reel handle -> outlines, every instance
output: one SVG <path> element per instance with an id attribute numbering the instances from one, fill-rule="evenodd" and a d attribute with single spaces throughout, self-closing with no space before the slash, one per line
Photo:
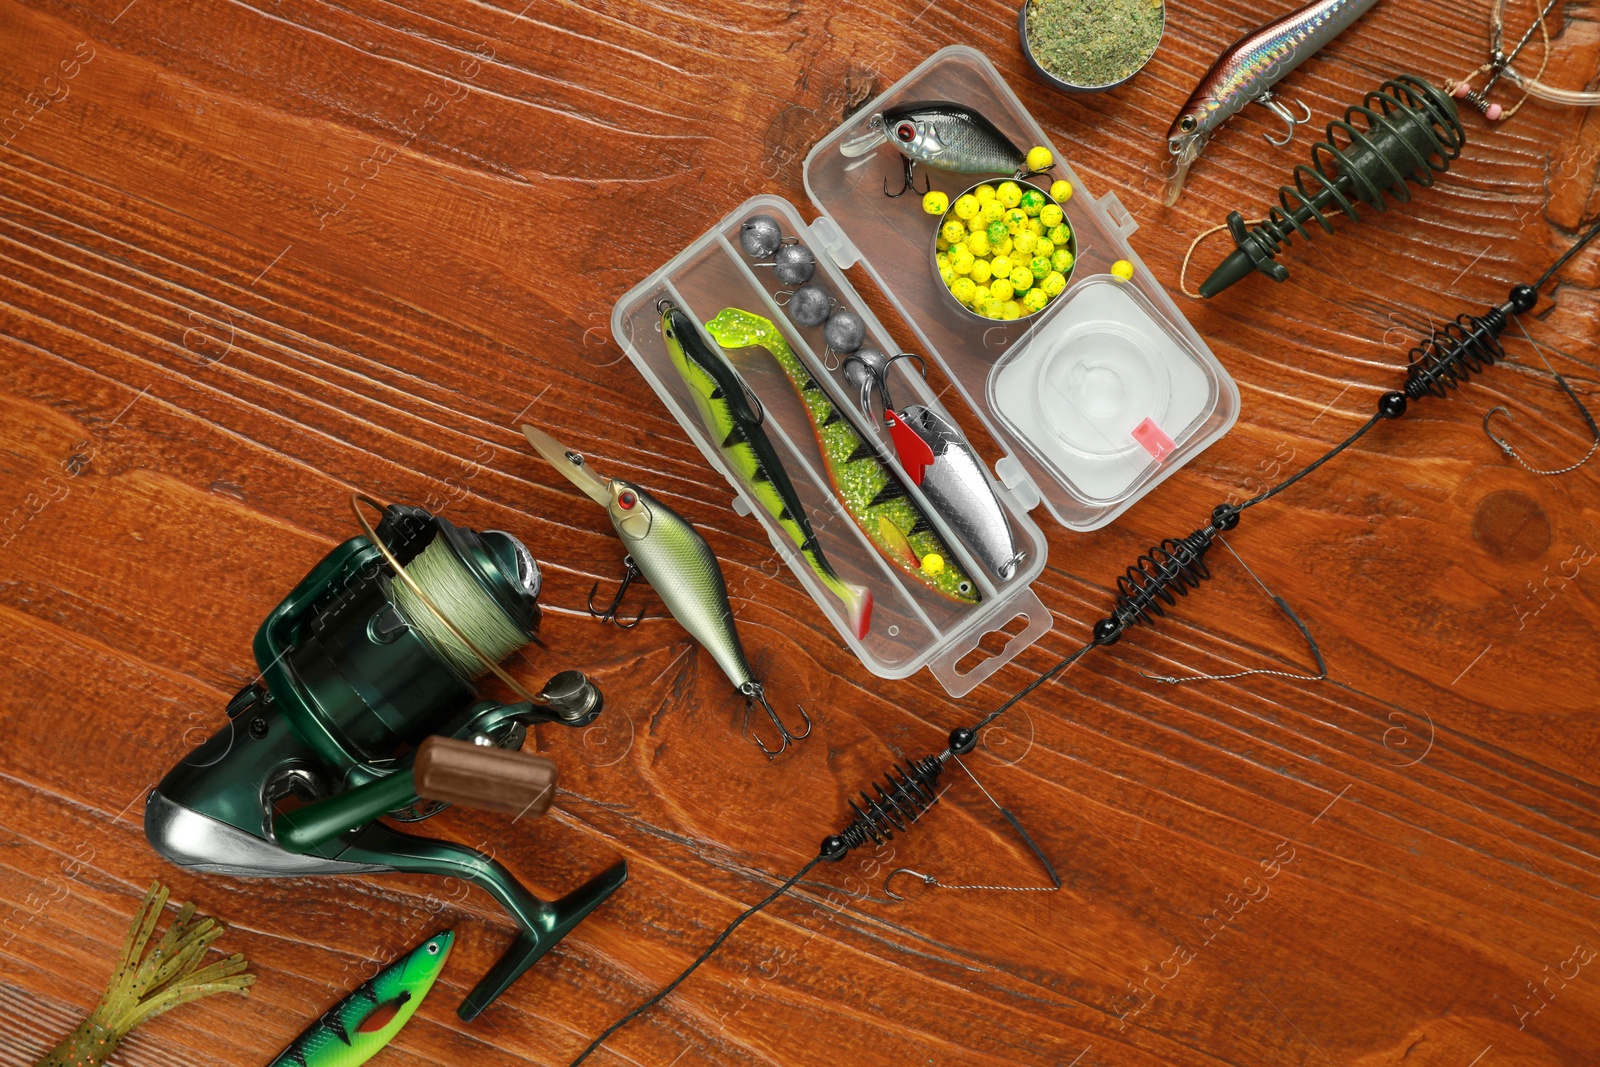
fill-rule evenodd
<path id="1" fill-rule="evenodd" d="M 545 814 L 553 800 L 558 776 L 555 763 L 545 757 L 433 735 L 419 745 L 412 773 L 416 795 L 423 799 L 520 817 L 537 817 Z"/>

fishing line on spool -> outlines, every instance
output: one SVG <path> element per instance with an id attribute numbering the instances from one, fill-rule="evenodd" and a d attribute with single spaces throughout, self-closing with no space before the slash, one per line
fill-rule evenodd
<path id="1" fill-rule="evenodd" d="M 1094 648 L 1114 644 L 1131 625 L 1152 625 L 1165 611 L 1212 576 L 1203 558 L 1220 535 L 1237 527 L 1242 511 L 1273 498 L 1355 444 L 1381 421 L 1400 419 L 1410 402 L 1430 396 L 1443 397 L 1505 356 L 1497 340 L 1515 313 L 1533 310 L 1540 289 L 1564 264 L 1600 234 L 1599 220 L 1541 276 L 1537 284 L 1513 286 L 1507 301 L 1478 316 L 1461 314 L 1449 332 L 1437 332 L 1411 350 L 1405 389 L 1386 392 L 1378 399 L 1377 412 L 1328 452 L 1277 485 L 1240 504 L 1222 504 L 1213 509 L 1209 523 L 1187 536 L 1168 539 L 1150 549 L 1117 580 L 1118 595 L 1111 614 L 1095 624 L 1091 640 L 1066 656 L 972 726 L 951 730 L 945 750 L 905 764 L 895 762 L 882 780 L 847 801 L 853 817 L 841 831 L 824 839 L 817 855 L 755 905 L 745 910 L 673 981 L 603 1031 L 570 1064 L 577 1067 L 616 1032 L 670 994 L 714 953 L 741 924 L 788 892 L 824 859 L 834 863 L 868 842 L 878 846 L 909 830 L 939 800 L 937 785 L 946 763 L 975 749 L 979 733 L 1029 694 L 1066 670 Z"/>
<path id="2" fill-rule="evenodd" d="M 443 537 L 437 537 L 404 568 L 436 608 L 455 623 L 465 640 L 460 639 L 403 581 L 393 585 L 394 601 L 421 635 L 465 677 L 474 681 L 488 672 L 473 646 L 482 651 L 483 656 L 498 663 L 528 643 L 525 635 L 471 573 Z"/>

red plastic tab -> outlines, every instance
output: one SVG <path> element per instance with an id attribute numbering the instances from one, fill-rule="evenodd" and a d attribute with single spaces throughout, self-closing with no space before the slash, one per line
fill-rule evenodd
<path id="1" fill-rule="evenodd" d="M 921 485 L 925 471 L 935 460 L 931 447 L 892 410 L 887 410 L 885 414 L 890 424 L 891 437 L 902 465 L 916 485 Z"/>
<path id="2" fill-rule="evenodd" d="M 1132 436 L 1159 463 L 1176 450 L 1175 443 L 1154 421 L 1147 417 L 1132 432 Z"/>

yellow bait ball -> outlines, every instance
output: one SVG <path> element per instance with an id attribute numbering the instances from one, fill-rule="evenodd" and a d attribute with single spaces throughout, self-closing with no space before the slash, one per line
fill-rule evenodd
<path id="1" fill-rule="evenodd" d="M 972 190 L 972 194 L 982 205 L 995 199 L 996 191 L 994 187 L 988 184 L 982 184 Z"/>
<path id="2" fill-rule="evenodd" d="M 1039 212 L 1040 221 L 1046 228 L 1052 228 L 1061 224 L 1064 218 L 1064 212 L 1057 204 L 1046 204 Z"/>
<path id="3" fill-rule="evenodd" d="M 1037 217 L 1029 217 L 1023 225 L 1023 228 L 1037 236 L 1041 236 L 1045 234 L 1045 229 Z"/>
<path id="4" fill-rule="evenodd" d="M 979 216 L 987 226 L 1002 218 L 1005 211 L 1004 207 L 995 199 L 991 195 L 991 198 L 982 202 Z"/>
<path id="5" fill-rule="evenodd" d="M 971 303 L 974 310 L 980 311 L 992 297 L 991 291 L 988 286 L 980 285 L 976 285 Z"/>
<path id="6" fill-rule="evenodd" d="M 965 246 L 974 257 L 984 257 L 990 253 L 989 241 L 985 231 L 981 230 L 973 233 L 966 239 Z"/>
<path id="7" fill-rule="evenodd" d="M 1032 259 L 1029 263 L 1029 269 L 1036 281 L 1042 281 L 1052 270 L 1050 262 L 1047 258 L 1040 256 Z"/>
<path id="8" fill-rule="evenodd" d="M 1013 237 L 1013 247 L 1015 252 L 1021 255 L 1030 257 L 1037 243 L 1037 235 L 1027 230 L 1022 230 Z"/>
<path id="9" fill-rule="evenodd" d="M 958 277 L 950 284 L 950 291 L 957 300 L 963 304 L 970 304 L 973 300 L 975 291 L 977 287 L 970 277 Z"/>
<path id="10" fill-rule="evenodd" d="M 964 240 L 967 234 L 967 230 L 961 221 L 952 219 L 945 222 L 940 231 L 941 238 L 950 244 L 954 245 Z"/>
<path id="11" fill-rule="evenodd" d="M 1044 195 L 1037 190 L 1031 188 L 1023 192 L 1019 205 L 1030 217 L 1039 215 L 1046 203 Z"/>
<path id="12" fill-rule="evenodd" d="M 1051 257 L 1056 249 L 1054 245 L 1047 237 L 1038 237 L 1033 251 L 1035 256 Z"/>
<path id="13" fill-rule="evenodd" d="M 1020 304 L 1031 313 L 1035 313 L 1044 309 L 1050 297 L 1040 288 L 1034 288 L 1023 294 Z"/>
<path id="14" fill-rule="evenodd" d="M 1050 187 L 1050 197 L 1059 204 L 1063 204 L 1071 199 L 1074 191 L 1071 183 L 1065 180 L 1058 180 Z"/>
<path id="15" fill-rule="evenodd" d="M 1011 181 L 1006 181 L 997 186 L 996 197 L 1005 208 L 1016 208 L 1022 199 L 1022 190 L 1018 183 Z"/>
<path id="16" fill-rule="evenodd" d="M 1011 301 L 1014 294 L 1014 288 L 1006 276 L 998 276 L 990 284 L 990 298 L 1005 302 Z"/>
<path id="17" fill-rule="evenodd" d="M 1112 265 L 1111 273 L 1118 278 L 1124 281 L 1132 280 L 1134 274 L 1134 268 L 1131 262 L 1126 260 L 1118 260 Z"/>
<path id="18" fill-rule="evenodd" d="M 1027 267 L 1018 266 L 1014 269 L 1009 278 L 1014 290 L 1018 292 L 1025 292 L 1033 286 L 1035 280 L 1031 270 Z"/>
<path id="19" fill-rule="evenodd" d="M 1060 271 L 1051 271 L 1045 275 L 1038 287 L 1048 299 L 1058 295 L 1065 289 L 1066 283 L 1065 278 Z"/>
<path id="20" fill-rule="evenodd" d="M 952 266 L 948 264 L 942 264 L 939 268 L 939 275 L 948 288 L 953 284 L 957 276 L 954 271 Z"/>
<path id="21" fill-rule="evenodd" d="M 997 244 L 992 243 L 992 247 L 996 255 L 1009 256 L 1013 249 L 1014 245 L 1012 237 L 1007 233 L 1006 237 Z"/>
<path id="22" fill-rule="evenodd" d="M 990 262 L 992 272 L 995 277 L 1008 277 L 1014 268 L 1012 260 L 1007 255 L 996 255 Z"/>
<path id="23" fill-rule="evenodd" d="M 1071 231 L 1069 227 L 1063 223 L 1048 228 L 1048 238 L 1057 246 L 1065 246 L 1069 241 L 1071 237 Z"/>
<path id="24" fill-rule="evenodd" d="M 999 319 L 1003 317 L 1004 305 L 1002 302 L 995 300 L 991 297 L 983 306 L 983 310 L 982 314 L 986 317 L 992 319 Z"/>
<path id="25" fill-rule="evenodd" d="M 1027 153 L 1026 164 L 1030 171 L 1038 172 L 1046 170 L 1053 166 L 1054 161 L 1051 152 L 1043 146 L 1036 146 Z"/>
<path id="26" fill-rule="evenodd" d="M 920 566 L 922 571 L 929 576 L 935 576 L 945 571 L 945 562 L 938 553 L 930 553 L 922 558 Z"/>
<path id="27" fill-rule="evenodd" d="M 1005 212 L 1003 218 L 1009 233 L 1014 235 L 1021 231 L 1028 220 L 1026 213 L 1019 208 L 1013 207 Z"/>
<path id="28" fill-rule="evenodd" d="M 1072 268 L 1074 261 L 1074 257 L 1070 251 L 1063 248 L 1055 251 L 1051 256 L 1051 265 L 1053 270 L 1064 274 Z"/>
<path id="29" fill-rule="evenodd" d="M 936 241 L 936 249 L 938 253 L 942 254 L 947 252 L 951 246 L 951 242 L 947 241 L 941 231 Z"/>
<path id="30" fill-rule="evenodd" d="M 969 194 L 961 195 L 955 202 L 954 211 L 958 218 L 964 221 L 972 218 L 978 213 L 980 205 L 975 197 Z"/>
<path id="31" fill-rule="evenodd" d="M 1006 320 L 1014 320 L 1020 318 L 1022 313 L 1022 306 L 1015 300 L 1011 300 L 1004 303 L 1002 309 L 1002 318 Z"/>
<path id="32" fill-rule="evenodd" d="M 951 265 L 956 274 L 963 275 L 969 274 L 975 262 L 975 258 L 968 249 L 963 246 L 957 246 L 952 249 L 951 256 Z"/>
<path id="33" fill-rule="evenodd" d="M 985 232 L 991 246 L 997 246 L 1009 238 L 1009 232 L 1002 221 L 997 219 L 990 222 L 986 227 Z"/>
<path id="34" fill-rule="evenodd" d="M 979 258 L 972 265 L 969 275 L 974 282 L 981 285 L 989 282 L 992 275 L 990 262 Z"/>
<path id="35" fill-rule="evenodd" d="M 930 191 L 923 197 L 922 204 L 923 210 L 930 215 L 942 216 L 949 209 L 949 203 L 947 195 L 938 191 Z"/>

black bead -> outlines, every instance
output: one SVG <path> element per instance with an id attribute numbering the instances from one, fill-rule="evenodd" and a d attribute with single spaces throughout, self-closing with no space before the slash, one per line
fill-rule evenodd
<path id="1" fill-rule="evenodd" d="M 1104 645 L 1114 643 L 1120 636 L 1122 629 L 1121 623 L 1116 618 L 1105 618 L 1096 623 L 1093 632 L 1095 643 Z"/>
<path id="2" fill-rule="evenodd" d="M 1224 504 L 1218 506 L 1212 511 L 1211 524 L 1220 531 L 1230 531 L 1236 528 L 1239 522 L 1240 514 L 1240 509 L 1234 505 Z"/>
<path id="3" fill-rule="evenodd" d="M 1518 313 L 1525 313 L 1531 311 L 1537 303 L 1538 297 L 1538 292 L 1533 286 L 1525 284 L 1518 284 L 1511 289 L 1509 295 L 1513 310 Z"/>
<path id="4" fill-rule="evenodd" d="M 825 860 L 832 861 L 837 861 L 843 858 L 848 852 L 848 848 L 844 838 L 838 835 L 831 835 L 822 841 L 820 849 L 820 857 Z"/>
<path id="5" fill-rule="evenodd" d="M 951 731 L 948 740 L 949 751 L 957 755 L 963 755 L 973 751 L 977 742 L 977 735 L 975 731 L 966 727 L 959 727 Z"/>
<path id="6" fill-rule="evenodd" d="M 1378 404 L 1378 412 L 1383 418 L 1394 419 L 1403 416 L 1407 409 L 1407 396 L 1401 391 L 1391 391 L 1383 394 L 1380 398 Z"/>
<path id="7" fill-rule="evenodd" d="M 248 724 L 248 732 L 252 739 L 259 740 L 264 738 L 268 735 L 269 729 L 269 725 L 266 719 L 259 716 L 252 718 Z"/>

